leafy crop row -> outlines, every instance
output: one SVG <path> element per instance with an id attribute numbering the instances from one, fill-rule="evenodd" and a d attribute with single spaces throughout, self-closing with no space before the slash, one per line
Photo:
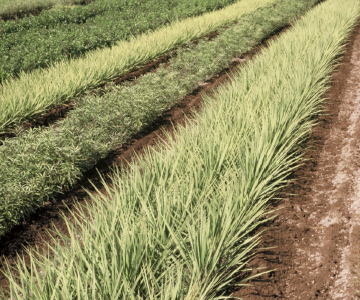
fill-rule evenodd
<path id="1" fill-rule="evenodd" d="M 257 59 L 235 74 L 231 84 L 220 89 L 213 99 L 206 98 L 206 106 L 201 115 L 196 115 L 196 122 L 180 129 L 170 141 L 157 151 L 150 149 L 146 156 L 131 165 L 129 170 L 114 172 L 112 186 L 106 186 L 107 195 L 92 196 L 97 205 L 87 205 L 86 213 L 80 211 L 80 218 L 75 225 L 68 222 L 70 237 L 64 236 L 51 247 L 50 255 L 31 254 L 31 266 L 27 267 L 25 261 L 20 258 L 18 266 L 20 284 L 15 282 L 15 275 L 9 270 L 7 275 L 11 282 L 11 299 L 188 299 L 227 299 L 228 288 L 237 283 L 235 275 L 247 268 L 247 263 L 260 236 L 250 234 L 266 215 L 266 206 L 276 192 L 286 181 L 286 177 L 299 160 L 299 144 L 306 139 L 315 123 L 313 118 L 321 109 L 321 96 L 327 88 L 330 73 L 348 35 L 360 15 L 360 4 L 358 0 L 327 0 L 310 12 L 289 31 L 273 42 Z"/>
<path id="2" fill-rule="evenodd" d="M 96 1 L 86 6 L 78 6 L 57 10 L 46 11 L 35 17 L 27 17 L 17 20 L 0 23 L 0 81 L 19 75 L 22 71 L 28 72 L 38 68 L 45 68 L 53 62 L 71 58 L 75 58 L 91 50 L 112 46 L 121 40 L 125 40 L 132 36 L 153 30 L 174 20 L 199 15 L 206 12 L 219 9 L 229 5 L 238 0 L 201 0 L 197 1 L 189 0 L 165 0 L 161 1 L 155 0 L 106 0 L 104 1 Z"/>
<path id="3" fill-rule="evenodd" d="M 150 73 L 140 78 L 135 85 L 128 83 L 117 87 L 113 87 L 103 96 L 88 96 L 78 100 L 76 108 L 69 116 L 55 127 L 43 130 L 35 129 L 19 137 L 7 140 L 0 148 L 0 169 L 3 170 L 0 179 L 0 233 L 3 233 L 17 223 L 21 217 L 35 210 L 49 196 L 54 192 L 59 192 L 64 186 L 75 182 L 83 172 L 94 166 L 97 161 L 105 156 L 118 145 L 124 142 L 134 134 L 153 121 L 158 115 L 181 99 L 199 84 L 231 62 L 232 58 L 250 50 L 264 38 L 285 25 L 290 20 L 303 12 L 317 1 L 315 0 L 293 0 L 279 2 L 276 7 L 264 8 L 244 17 L 235 25 L 220 33 L 218 37 L 211 41 L 202 41 L 183 50 L 179 50 L 176 57 L 172 58 L 169 68 L 162 67 L 155 73 Z"/>
<path id="4" fill-rule="evenodd" d="M 97 1 L 85 6 L 76 6 L 72 5 L 56 6 L 50 10 L 44 11 L 40 14 L 36 16 L 30 15 L 22 18 L 0 23 L 0 32 L 3 39 L 8 35 L 14 33 L 21 32 L 25 33 L 30 30 L 43 29 L 52 29 L 63 24 L 81 24 L 98 16 L 108 12 L 112 3 L 113 9 L 120 11 L 120 5 L 112 0 L 106 0 L 102 1 Z M 128 2 L 124 1 L 121 3 L 124 7 L 128 6 Z"/>
<path id="5" fill-rule="evenodd" d="M 33 14 L 43 10 L 49 9 L 53 7 L 59 7 L 73 5 L 83 4 L 87 4 L 95 0 L 0 0 L 0 21 L 9 19 L 14 17 L 19 18 L 17 17 L 22 17 L 26 14 L 32 13 Z"/>
<path id="6" fill-rule="evenodd" d="M 119 42 L 116 46 L 90 52 L 80 59 L 59 62 L 44 70 L 37 69 L 30 73 L 21 74 L 20 79 L 11 79 L 0 85 L 0 133 L 10 129 L 25 120 L 45 112 L 52 106 L 62 104 L 73 97 L 82 93 L 89 89 L 97 87 L 142 65 L 168 52 L 177 47 L 217 30 L 238 20 L 244 15 L 252 12 L 259 8 L 271 5 L 278 0 L 243 0 L 226 8 L 196 17 L 174 22 L 151 33 L 145 34 L 132 38 L 128 41 Z"/>

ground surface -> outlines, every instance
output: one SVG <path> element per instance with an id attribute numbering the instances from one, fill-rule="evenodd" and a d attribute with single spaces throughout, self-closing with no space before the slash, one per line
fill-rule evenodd
<path id="1" fill-rule="evenodd" d="M 360 25 L 356 27 L 339 66 L 333 74 L 333 83 L 326 96 L 325 114 L 320 117 L 320 121 L 314 130 L 307 145 L 309 149 L 305 151 L 307 162 L 292 175 L 297 179 L 284 190 L 285 199 L 273 206 L 277 208 L 284 207 L 277 213 L 278 217 L 271 224 L 263 242 L 263 247 L 277 247 L 262 252 L 251 264 L 256 267 L 264 267 L 277 270 L 258 278 L 251 283 L 255 286 L 243 288 L 234 295 L 247 300 L 270 299 L 299 299 L 303 300 L 318 299 L 345 300 L 360 299 L 360 229 Z"/>

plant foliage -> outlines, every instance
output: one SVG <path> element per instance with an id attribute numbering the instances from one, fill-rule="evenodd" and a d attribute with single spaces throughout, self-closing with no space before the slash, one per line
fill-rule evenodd
<path id="1" fill-rule="evenodd" d="M 76 60 L 64 60 L 53 65 L 49 68 L 44 70 L 38 69 L 30 73 L 22 73 L 19 79 L 9 79 L 0 86 L 0 133 L 8 130 L 16 125 L 37 115 L 46 112 L 50 107 L 61 104 L 91 88 L 97 87 L 142 65 L 178 47 L 208 34 L 238 20 L 243 16 L 254 11 L 259 8 L 268 6 L 279 0 L 244 0 L 224 9 L 180 21 L 176 21 L 167 26 L 150 33 L 144 34 L 119 43 L 111 48 L 106 48 L 90 52 L 83 57 Z"/>
<path id="2" fill-rule="evenodd" d="M 0 23 L 0 82 L 24 72 L 28 72 L 38 68 L 45 68 L 54 62 L 77 57 L 93 50 L 113 46 L 119 41 L 128 39 L 141 33 L 148 32 L 174 21 L 198 15 L 225 7 L 238 0 L 201 0 L 197 1 L 189 0 L 168 0 L 164 1 L 152 0 L 106 0 L 104 1 L 95 1 L 86 6 L 72 6 L 45 11 L 35 17 L 31 16 L 15 20 Z"/>
<path id="3" fill-rule="evenodd" d="M 234 274 L 243 271 L 260 236 L 250 234 L 264 216 L 267 203 L 286 180 L 286 176 L 299 159 L 298 146 L 309 134 L 315 122 L 313 116 L 320 111 L 321 96 L 327 88 L 329 75 L 348 35 L 360 15 L 360 4 L 358 0 L 328 0 L 307 14 L 288 32 L 272 43 L 257 59 L 235 74 L 230 84 L 219 89 L 214 99 L 206 98 L 206 109 L 185 127 L 180 127 L 173 138 L 169 136 L 170 144 L 164 143 L 157 151 L 150 149 L 145 157 L 133 162 L 128 170 L 114 172 L 112 185 L 105 185 L 108 196 L 100 193 L 92 197 L 97 205 L 88 205 L 74 225 L 67 221 L 70 235 L 50 246 L 49 256 L 31 253 L 31 268 L 27 268 L 23 259 L 18 258 L 19 284 L 11 271 L 7 273 L 11 283 L 11 299 L 223 299 L 228 299 L 225 289 L 234 284 Z"/>
<path id="4" fill-rule="evenodd" d="M 293 0 L 280 2 L 276 7 L 264 8 L 244 17 L 236 24 L 221 32 L 213 41 L 203 40 L 196 45 L 190 45 L 184 49 L 177 51 L 177 55 L 171 58 L 169 67 L 160 67 L 156 73 L 150 73 L 138 79 L 135 84 L 129 82 L 118 87 L 110 87 L 106 94 L 102 96 L 89 95 L 77 100 L 76 109 L 71 112 L 68 118 L 47 129 L 36 128 L 27 133 L 20 134 L 19 137 L 6 140 L 0 148 L 0 168 L 2 172 L 0 179 L 0 233 L 4 232 L 16 224 L 24 217 L 33 211 L 55 192 L 60 192 L 80 178 L 83 173 L 120 144 L 125 142 L 134 134 L 153 122 L 156 117 L 184 97 L 206 79 L 219 72 L 230 63 L 232 58 L 250 50 L 262 40 L 313 5 L 317 0 L 308 0 L 301 2 Z"/>

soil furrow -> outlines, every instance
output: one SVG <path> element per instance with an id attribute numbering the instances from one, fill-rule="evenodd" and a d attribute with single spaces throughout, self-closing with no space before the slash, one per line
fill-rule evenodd
<path id="1" fill-rule="evenodd" d="M 292 174 L 295 181 L 283 191 L 283 199 L 272 207 L 284 207 L 277 213 L 278 217 L 270 224 L 266 225 L 270 227 L 264 238 L 262 247 L 276 247 L 262 251 L 252 263 L 252 267 L 260 267 L 276 270 L 251 281 L 254 286 L 243 288 L 233 295 L 245 300 L 274 299 L 360 299 L 360 148 L 360 22 L 354 30 L 340 60 L 340 64 L 334 72 L 331 87 L 324 97 L 327 99 L 324 113 L 320 118 L 309 139 L 305 153 L 306 163 Z"/>

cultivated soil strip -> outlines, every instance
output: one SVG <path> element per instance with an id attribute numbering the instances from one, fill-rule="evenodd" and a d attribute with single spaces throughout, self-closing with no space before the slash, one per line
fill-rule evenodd
<path id="1" fill-rule="evenodd" d="M 141 155 L 148 146 L 154 146 L 160 139 L 166 140 L 165 132 L 172 132 L 179 125 L 185 125 L 186 118 L 191 118 L 193 110 L 200 111 L 203 103 L 202 96 L 203 93 L 211 94 L 214 89 L 228 80 L 232 72 L 247 61 L 260 52 L 263 47 L 267 45 L 267 42 L 275 38 L 286 30 L 293 24 L 289 24 L 270 37 L 266 39 L 258 46 L 250 52 L 233 59 L 232 63 L 220 73 L 214 76 L 198 86 L 193 92 L 169 110 L 165 112 L 150 126 L 136 135 L 129 141 L 114 151 L 105 159 L 98 162 L 92 170 L 84 174 L 84 179 L 79 182 L 74 188 L 56 197 L 55 201 L 47 203 L 34 214 L 20 225 L 16 226 L 7 234 L 0 238 L 0 262 L 2 263 L 6 260 L 14 267 L 17 253 L 24 257 L 27 262 L 29 262 L 28 256 L 23 251 L 23 245 L 32 248 L 38 246 L 41 252 L 43 242 L 50 242 L 51 239 L 47 231 L 55 227 L 62 233 L 67 233 L 67 227 L 61 216 L 63 212 L 70 222 L 72 218 L 67 206 L 72 210 L 76 210 L 76 206 L 90 200 L 85 190 L 94 192 L 93 184 L 103 192 L 99 172 L 105 179 L 114 165 L 125 167 L 129 161 L 137 155 Z M 0 266 L 0 288 L 8 288 L 8 281 L 1 272 L 6 266 Z"/>
<path id="2" fill-rule="evenodd" d="M 320 116 L 318 125 L 314 129 L 307 146 L 304 157 L 309 160 L 292 175 L 295 180 L 284 191 L 284 199 L 275 204 L 273 208 L 284 207 L 277 213 L 278 217 L 266 226 L 270 228 L 264 238 L 263 247 L 276 247 L 260 252 L 252 263 L 252 267 L 271 269 L 277 269 L 253 280 L 253 286 L 243 288 L 233 295 L 247 300 L 274 299 L 292 299 L 297 300 L 324 299 L 345 300 L 360 299 L 360 22 L 352 34 L 344 56 L 341 57 L 340 64 L 333 74 L 333 82 L 330 89 L 325 96 L 327 100 L 324 115 Z M 253 271 L 254 275 L 262 270 Z"/>

